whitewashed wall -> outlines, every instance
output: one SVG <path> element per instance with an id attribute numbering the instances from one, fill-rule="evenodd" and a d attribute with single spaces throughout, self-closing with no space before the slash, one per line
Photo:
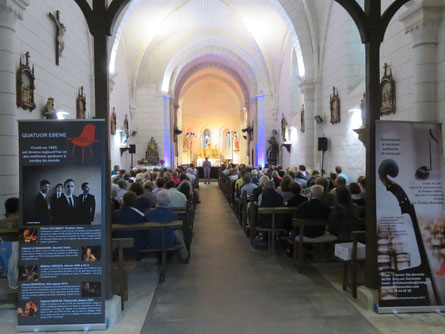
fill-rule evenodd
<path id="1" fill-rule="evenodd" d="M 350 180 L 354 180 L 365 172 L 365 149 L 353 129 L 361 126 L 360 112 L 349 111 L 358 107 L 364 90 L 363 80 L 365 75 L 364 66 L 364 49 L 360 44 L 360 40 L 357 28 L 345 10 L 338 5 L 334 3 L 326 38 L 326 49 L 322 72 L 322 90 L 320 103 L 323 121 L 317 132 L 319 136 L 326 136 L 328 140 L 328 150 L 325 156 L 325 171 L 330 172 L 338 165 L 342 166 L 345 173 L 349 176 Z M 341 104 L 341 122 L 336 124 L 330 124 L 330 96 L 334 85 L 338 91 Z M 320 168 L 320 158 L 318 158 L 315 168 Z"/>
<path id="2" fill-rule="evenodd" d="M 29 8 L 25 11 L 24 20 L 16 23 L 16 39 L 17 69 L 19 65 L 20 56 L 24 57 L 25 52 L 29 51 L 31 56 L 30 62 L 35 68 L 36 83 L 35 100 L 37 107 L 32 113 L 27 110 L 17 109 L 18 119 L 41 119 L 41 109 L 45 106 L 48 97 L 54 97 L 57 110 L 68 112 L 65 118 L 76 118 L 76 100 L 79 88 L 83 85 L 86 94 L 87 110 L 87 117 L 95 116 L 94 107 L 94 89 L 93 85 L 94 75 L 92 56 L 92 42 L 85 19 L 77 4 L 73 1 L 41 0 L 30 2 Z M 66 26 L 65 41 L 65 48 L 60 59 L 60 67 L 55 64 L 55 45 L 56 31 L 55 24 L 49 16 L 49 12 L 55 13 L 56 9 L 60 11 L 61 22 Z"/>
<path id="3" fill-rule="evenodd" d="M 134 123 L 131 118 L 130 111 L 130 107 L 129 84 L 127 70 L 125 41 L 121 40 L 119 48 L 116 57 L 114 77 L 112 80 L 114 82 L 110 96 L 110 115 L 114 106 L 116 113 L 116 130 L 123 130 L 123 124 L 125 119 L 125 115 L 128 115 L 130 136 L 135 129 Z M 130 155 L 127 150 L 121 156 L 119 148 L 121 144 L 121 132 L 117 131 L 115 135 L 111 135 L 110 142 L 110 150 L 111 166 L 118 165 L 123 169 L 129 169 L 130 165 Z M 132 144 L 135 138 L 131 137 L 127 140 L 127 144 Z M 134 163 L 136 163 L 136 155 L 134 155 Z"/>

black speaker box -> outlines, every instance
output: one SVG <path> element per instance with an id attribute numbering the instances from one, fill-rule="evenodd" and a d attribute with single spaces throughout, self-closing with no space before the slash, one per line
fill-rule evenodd
<path id="1" fill-rule="evenodd" d="M 319 137 L 318 140 L 318 151 L 327 151 L 328 147 L 328 141 L 327 137 Z"/>
<path id="2" fill-rule="evenodd" d="M 136 152 L 136 145 L 134 144 L 130 144 L 129 147 L 129 153 L 131 154 L 135 154 Z"/>

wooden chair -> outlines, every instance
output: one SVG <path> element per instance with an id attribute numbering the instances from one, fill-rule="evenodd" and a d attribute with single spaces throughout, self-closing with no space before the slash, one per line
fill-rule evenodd
<path id="1" fill-rule="evenodd" d="M 313 246 L 327 245 L 332 250 L 337 237 L 327 232 L 323 235 L 318 237 L 312 238 L 304 236 L 304 230 L 305 226 L 323 226 L 327 227 L 332 226 L 350 227 L 359 229 L 365 227 L 365 222 L 363 219 L 343 220 L 334 221 L 325 219 L 323 220 L 315 220 L 309 219 L 293 218 L 292 222 L 294 227 L 299 226 L 299 234 L 296 238 L 296 240 L 289 240 L 287 241 L 293 245 L 293 259 L 295 266 L 297 266 L 301 273 L 303 269 L 304 257 L 305 253 L 304 244 L 310 244 Z M 328 254 L 324 260 L 333 260 L 332 254 Z M 333 254 L 333 251 L 329 252 Z"/>
<path id="2" fill-rule="evenodd" d="M 165 281 L 166 269 L 166 260 L 167 252 L 179 250 L 183 245 L 175 245 L 167 248 L 165 245 L 165 237 L 167 228 L 179 229 L 183 229 L 183 221 L 177 220 L 179 221 L 165 222 L 149 222 L 133 224 L 112 224 L 112 232 L 123 231 L 135 231 L 157 229 L 161 229 L 161 248 L 146 249 L 140 252 L 145 253 L 154 252 L 161 253 L 160 274 L 159 280 L 161 283 Z"/>
<path id="3" fill-rule="evenodd" d="M 123 248 L 130 248 L 134 246 L 134 242 L 133 238 L 112 238 L 112 254 L 116 249 L 118 252 L 118 257 L 117 262 L 113 261 L 112 268 L 113 274 L 112 285 L 112 289 L 113 293 L 117 293 L 121 298 L 121 310 L 124 310 L 124 302 L 128 300 L 128 283 L 127 272 L 124 267 L 124 262 L 125 260 L 123 252 Z M 114 278 L 117 273 L 117 279 Z"/>
<path id="4" fill-rule="evenodd" d="M 361 259 L 357 259 L 357 247 L 359 239 L 364 239 L 366 231 L 355 231 L 351 233 L 352 247 L 351 260 L 347 261 L 339 259 L 343 263 L 344 267 L 343 280 L 343 290 L 347 290 L 348 286 L 351 289 L 353 298 L 356 299 L 357 297 L 357 285 L 358 287 L 357 278 L 357 264 L 362 264 L 365 262 L 365 258 Z M 348 281 L 348 270 L 349 266 L 351 269 L 351 282 Z"/>
<path id="5" fill-rule="evenodd" d="M 277 232 L 282 232 L 286 233 L 288 231 L 284 228 L 276 228 L 276 216 L 282 214 L 290 214 L 296 211 L 296 207 L 257 207 L 257 218 L 255 221 L 254 226 L 251 226 L 251 237 L 257 233 L 255 232 L 263 232 L 268 234 L 268 248 L 272 255 L 275 255 L 275 237 Z M 266 228 L 256 226 L 258 221 L 258 216 L 262 215 L 267 214 L 272 215 L 271 228 Z"/>

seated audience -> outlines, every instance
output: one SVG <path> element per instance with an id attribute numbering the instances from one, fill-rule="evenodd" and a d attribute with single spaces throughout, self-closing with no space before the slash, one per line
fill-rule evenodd
<path id="1" fill-rule="evenodd" d="M 342 172 L 342 168 L 341 166 L 337 166 L 336 165 L 335 170 L 339 177 L 343 177 L 345 180 L 346 184 L 349 184 L 349 180 L 347 176 Z"/>
<path id="2" fill-rule="evenodd" d="M 162 177 L 158 177 L 156 181 L 156 187 L 153 191 L 154 194 L 156 194 L 160 191 L 164 189 L 164 187 L 166 180 Z"/>
<path id="3" fill-rule="evenodd" d="M 179 177 L 178 178 L 178 173 L 177 171 L 173 171 L 171 174 L 171 179 L 175 184 L 176 186 L 180 184 L 181 181 Z"/>
<path id="4" fill-rule="evenodd" d="M 361 189 L 360 187 L 357 183 L 353 182 L 349 184 L 349 190 L 351 194 L 351 198 L 353 203 L 355 203 L 358 207 L 359 217 L 361 218 L 365 218 L 366 205 L 366 201 L 361 195 Z"/>
<path id="5" fill-rule="evenodd" d="M 274 181 L 266 181 L 263 187 L 262 192 L 258 199 L 258 203 L 259 207 L 280 207 L 284 206 L 284 201 L 282 195 L 275 190 L 275 185 Z M 272 228 L 272 215 L 268 214 L 266 215 L 258 215 L 258 221 L 257 226 L 265 228 Z M 276 228 L 280 228 L 285 224 L 284 219 L 276 219 Z"/>
<path id="6" fill-rule="evenodd" d="M 150 181 L 146 181 L 144 184 L 143 188 L 144 190 L 143 197 L 146 197 L 150 202 L 150 207 L 152 208 L 156 207 L 156 194 L 153 193 L 154 188 L 154 184 Z"/>
<path id="7" fill-rule="evenodd" d="M 298 171 L 296 175 L 296 177 L 294 181 L 299 183 L 303 188 L 306 188 L 307 186 L 307 180 L 304 176 L 301 171 Z"/>
<path id="8" fill-rule="evenodd" d="M 269 177 L 265 175 L 263 175 L 262 177 L 261 175 L 257 188 L 253 190 L 252 195 L 252 202 L 258 202 L 258 199 L 262 192 L 263 188 L 265 182 L 269 181 Z"/>
<path id="9" fill-rule="evenodd" d="M 141 223 L 146 221 L 144 213 L 138 210 L 135 206 L 137 201 L 137 195 L 133 192 L 129 191 L 124 194 L 123 198 L 123 205 L 121 209 L 117 210 L 113 213 L 113 222 L 117 224 L 130 224 Z M 146 247 L 147 243 L 147 233 L 143 231 L 121 231 L 117 232 L 113 232 L 113 237 L 118 238 L 134 238 L 134 247 L 125 249 L 126 252 L 132 252 L 130 253 L 138 252 Z"/>
<path id="10" fill-rule="evenodd" d="M 146 212 L 151 206 L 151 204 L 148 198 L 143 196 L 144 194 L 144 190 L 141 184 L 137 183 L 132 183 L 130 186 L 129 191 L 131 191 L 135 193 L 137 197 L 137 201 L 135 207 L 139 210 L 143 212 Z"/>
<path id="11" fill-rule="evenodd" d="M 150 210 L 146 215 L 147 221 L 152 222 L 168 222 L 178 220 L 178 215 L 168 208 L 171 203 L 171 193 L 166 190 L 160 190 L 157 195 L 157 200 L 158 206 L 154 210 Z M 180 243 L 183 247 L 179 251 L 181 259 L 187 259 L 188 255 L 187 249 L 185 244 L 183 232 L 179 229 L 167 229 L 165 236 L 165 245 L 167 248 Z M 149 231 L 148 244 L 150 248 L 158 249 L 162 247 L 161 232 L 159 229 Z"/>
<path id="12" fill-rule="evenodd" d="M 177 190 L 173 181 L 171 180 L 170 180 L 166 182 L 165 187 L 168 191 L 169 192 L 171 197 L 170 200 L 170 204 L 167 206 L 170 208 L 185 208 L 187 203 L 187 199 L 185 195 Z"/>
<path id="13" fill-rule="evenodd" d="M 187 200 L 191 198 L 193 195 L 193 188 L 191 184 L 189 179 L 186 174 L 181 174 L 180 177 L 181 182 L 178 186 L 177 189 L 186 196 Z"/>
<path id="14" fill-rule="evenodd" d="M 281 183 L 280 187 L 278 187 L 277 191 L 283 196 L 284 202 L 286 202 L 295 195 L 291 192 L 290 193 L 289 187 L 293 182 L 292 178 L 288 175 L 283 177 Z"/>
<path id="15" fill-rule="evenodd" d="M 281 183 L 281 179 L 277 170 L 273 170 L 275 171 L 272 171 L 271 178 L 272 176 L 272 181 L 274 182 L 275 188 L 278 188 L 279 187 Z"/>
<path id="16" fill-rule="evenodd" d="M 255 169 L 254 168 L 251 172 L 252 182 L 253 184 L 258 185 L 259 182 L 258 171 Z"/>
<path id="17" fill-rule="evenodd" d="M 302 188 L 300 184 L 296 182 L 294 182 L 289 185 L 289 192 L 293 194 L 293 197 L 288 200 L 287 202 L 287 206 L 290 207 L 297 207 L 301 204 L 308 201 L 308 199 L 306 196 L 302 195 Z"/>
<path id="18" fill-rule="evenodd" d="M 357 181 L 361 189 L 361 197 L 365 199 L 366 199 L 366 177 L 364 176 L 360 176 Z"/>
<path id="19" fill-rule="evenodd" d="M 319 185 L 315 185 L 310 188 L 310 200 L 301 204 L 297 209 L 295 213 L 295 218 L 310 219 L 314 220 L 323 219 L 328 219 L 330 214 L 331 210 L 328 206 L 321 201 L 321 198 L 324 192 L 323 186 Z M 325 225 L 321 226 L 305 226 L 304 231 L 304 236 L 314 238 L 323 235 L 325 232 Z M 297 226 L 292 233 L 293 236 L 298 236 L 299 230 Z"/>
<path id="20" fill-rule="evenodd" d="M 119 187 L 118 193 L 116 197 L 114 198 L 118 201 L 120 201 L 123 196 L 127 191 L 128 184 L 127 182 L 123 180 L 119 180 L 117 183 L 117 184 Z"/>
<path id="21" fill-rule="evenodd" d="M 323 186 L 324 192 L 320 200 L 331 208 L 335 205 L 336 202 L 335 195 L 329 192 L 329 181 L 324 177 L 318 177 L 315 184 Z"/>
<path id="22" fill-rule="evenodd" d="M 252 196 L 254 189 L 258 188 L 257 187 L 252 181 L 252 179 L 250 175 L 249 174 L 245 174 L 243 178 L 243 185 L 241 188 L 241 198 L 243 197 L 244 193 L 248 196 Z"/>
<path id="23" fill-rule="evenodd" d="M 112 184 L 111 187 L 111 207 L 112 211 L 120 209 L 120 202 L 115 199 L 118 195 L 119 190 L 119 186 L 116 184 Z"/>
<path id="24" fill-rule="evenodd" d="M 7 221 L 11 221 L 18 220 L 19 218 L 19 199 L 20 198 L 12 197 L 6 200 L 4 204 L 5 208 L 5 216 Z"/>
<path id="25" fill-rule="evenodd" d="M 331 190 L 331 193 L 335 195 L 336 191 L 336 189 L 340 186 L 346 186 L 346 179 L 341 176 L 337 176 L 336 182 L 336 186 L 335 188 Z"/>
<path id="26" fill-rule="evenodd" d="M 329 216 L 329 220 L 346 220 L 357 219 L 359 215 L 358 212 L 358 206 L 354 203 L 352 201 L 350 193 L 347 187 L 341 185 L 336 188 L 336 203 L 332 211 Z M 350 239 L 351 227 L 334 226 L 336 227 L 331 227 L 330 232 L 338 237 L 339 241 L 346 241 Z"/>

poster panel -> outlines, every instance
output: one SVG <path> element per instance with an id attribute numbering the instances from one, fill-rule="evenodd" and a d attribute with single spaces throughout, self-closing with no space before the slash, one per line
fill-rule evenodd
<path id="1" fill-rule="evenodd" d="M 60 120 L 55 121 L 19 121 L 20 196 L 21 220 L 18 269 L 19 273 L 19 294 L 17 310 L 17 330 L 22 331 L 27 330 L 84 329 L 105 328 L 105 203 L 105 135 L 106 123 L 102 120 Z"/>
<path id="2" fill-rule="evenodd" d="M 380 283 L 378 312 L 415 312 L 444 310 L 445 292 L 445 227 L 444 204 L 442 131 L 440 123 L 388 121 L 376 121 L 376 193 L 377 215 L 377 261 Z"/>

